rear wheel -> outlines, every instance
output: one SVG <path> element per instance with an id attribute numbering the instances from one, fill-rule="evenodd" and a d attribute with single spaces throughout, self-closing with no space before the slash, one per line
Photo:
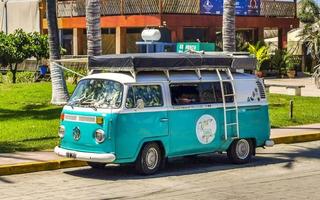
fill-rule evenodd
<path id="1" fill-rule="evenodd" d="M 141 174 L 145 175 L 149 175 L 153 174 L 158 171 L 161 165 L 162 157 L 162 153 L 158 144 L 156 143 L 147 143 L 142 149 L 136 161 L 136 170 Z"/>
<path id="2" fill-rule="evenodd" d="M 87 162 L 87 163 L 91 168 L 96 169 L 104 169 L 106 165 L 105 163 L 91 162 Z"/>
<path id="3" fill-rule="evenodd" d="M 254 150 L 253 144 L 251 140 L 245 139 L 240 139 L 238 140 L 234 140 L 230 146 L 227 152 L 228 157 L 231 161 L 232 162 L 236 164 L 243 164 L 247 163 L 251 160 Z"/>

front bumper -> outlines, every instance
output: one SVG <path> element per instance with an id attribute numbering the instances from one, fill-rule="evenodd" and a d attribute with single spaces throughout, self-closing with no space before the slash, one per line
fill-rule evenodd
<path id="1" fill-rule="evenodd" d="M 93 162 L 108 163 L 112 163 L 116 158 L 114 154 L 110 153 L 99 154 L 97 153 L 88 153 L 76 151 L 69 150 L 61 148 L 57 146 L 56 146 L 54 150 L 55 153 L 60 156 L 69 158 L 73 158 L 77 160 L 88 161 Z"/>

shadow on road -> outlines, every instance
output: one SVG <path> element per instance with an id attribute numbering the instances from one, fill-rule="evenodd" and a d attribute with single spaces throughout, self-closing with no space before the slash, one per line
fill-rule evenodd
<path id="1" fill-rule="evenodd" d="M 209 155 L 198 156 L 194 158 L 179 158 L 170 160 L 164 169 L 155 175 L 149 176 L 141 176 L 136 174 L 135 170 L 133 165 L 113 166 L 108 166 L 104 169 L 99 169 L 83 168 L 71 171 L 67 171 L 63 173 L 65 173 L 74 176 L 91 179 L 110 180 L 118 180 L 141 179 L 146 179 L 163 177 L 174 176 L 180 176 L 192 174 L 208 173 L 209 172 L 230 170 L 239 168 L 243 168 L 261 166 L 271 164 L 294 162 L 291 158 L 281 158 L 265 157 L 257 156 L 253 158 L 252 162 L 244 165 L 237 165 L 230 163 L 230 162 L 225 154 L 222 155 L 218 154 L 207 154 Z"/>
<path id="2" fill-rule="evenodd" d="M 63 172 L 70 175 L 89 179 L 112 180 L 148 179 L 153 178 L 175 176 L 179 176 L 212 172 L 217 171 L 225 171 L 234 169 L 256 167 L 274 164 L 284 164 L 280 166 L 291 170 L 298 158 L 309 159 L 320 159 L 320 146 L 318 142 L 310 143 L 305 143 L 286 145 L 276 145 L 275 147 L 264 150 L 259 150 L 257 154 L 250 163 L 243 165 L 237 165 L 230 163 L 230 162 L 225 154 L 210 154 L 188 158 L 179 158 L 170 160 L 165 168 L 158 174 L 150 176 L 141 176 L 136 174 L 133 165 L 113 166 L 108 166 L 104 169 L 96 170 L 98 169 L 84 168 Z"/>

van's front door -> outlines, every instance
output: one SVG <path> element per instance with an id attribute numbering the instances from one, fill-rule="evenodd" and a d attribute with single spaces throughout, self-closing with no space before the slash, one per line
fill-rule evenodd
<path id="1" fill-rule="evenodd" d="M 125 108 L 119 115 L 117 120 L 116 141 L 116 153 L 117 159 L 133 159 L 140 149 L 139 148 L 144 141 L 158 140 L 158 139 L 168 135 L 168 121 L 167 110 L 165 106 L 163 84 L 154 84 L 152 85 L 129 85 L 127 95 L 125 99 Z"/>

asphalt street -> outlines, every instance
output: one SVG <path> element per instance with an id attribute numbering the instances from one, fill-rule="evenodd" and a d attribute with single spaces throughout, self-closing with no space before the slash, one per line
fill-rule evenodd
<path id="1" fill-rule="evenodd" d="M 263 149 L 258 149 L 257 154 L 250 164 L 242 165 L 230 164 L 225 155 L 216 154 L 201 156 L 194 158 L 183 158 L 171 160 L 166 168 L 156 175 L 147 177 L 136 175 L 132 166 L 109 166 L 102 170 L 94 170 L 87 167 L 69 169 L 0 177 L 0 199 L 81 199 L 197 199 L 302 199 L 320 199 L 320 140 L 315 142 L 301 143 L 286 145 L 277 145 L 271 148 Z"/>

